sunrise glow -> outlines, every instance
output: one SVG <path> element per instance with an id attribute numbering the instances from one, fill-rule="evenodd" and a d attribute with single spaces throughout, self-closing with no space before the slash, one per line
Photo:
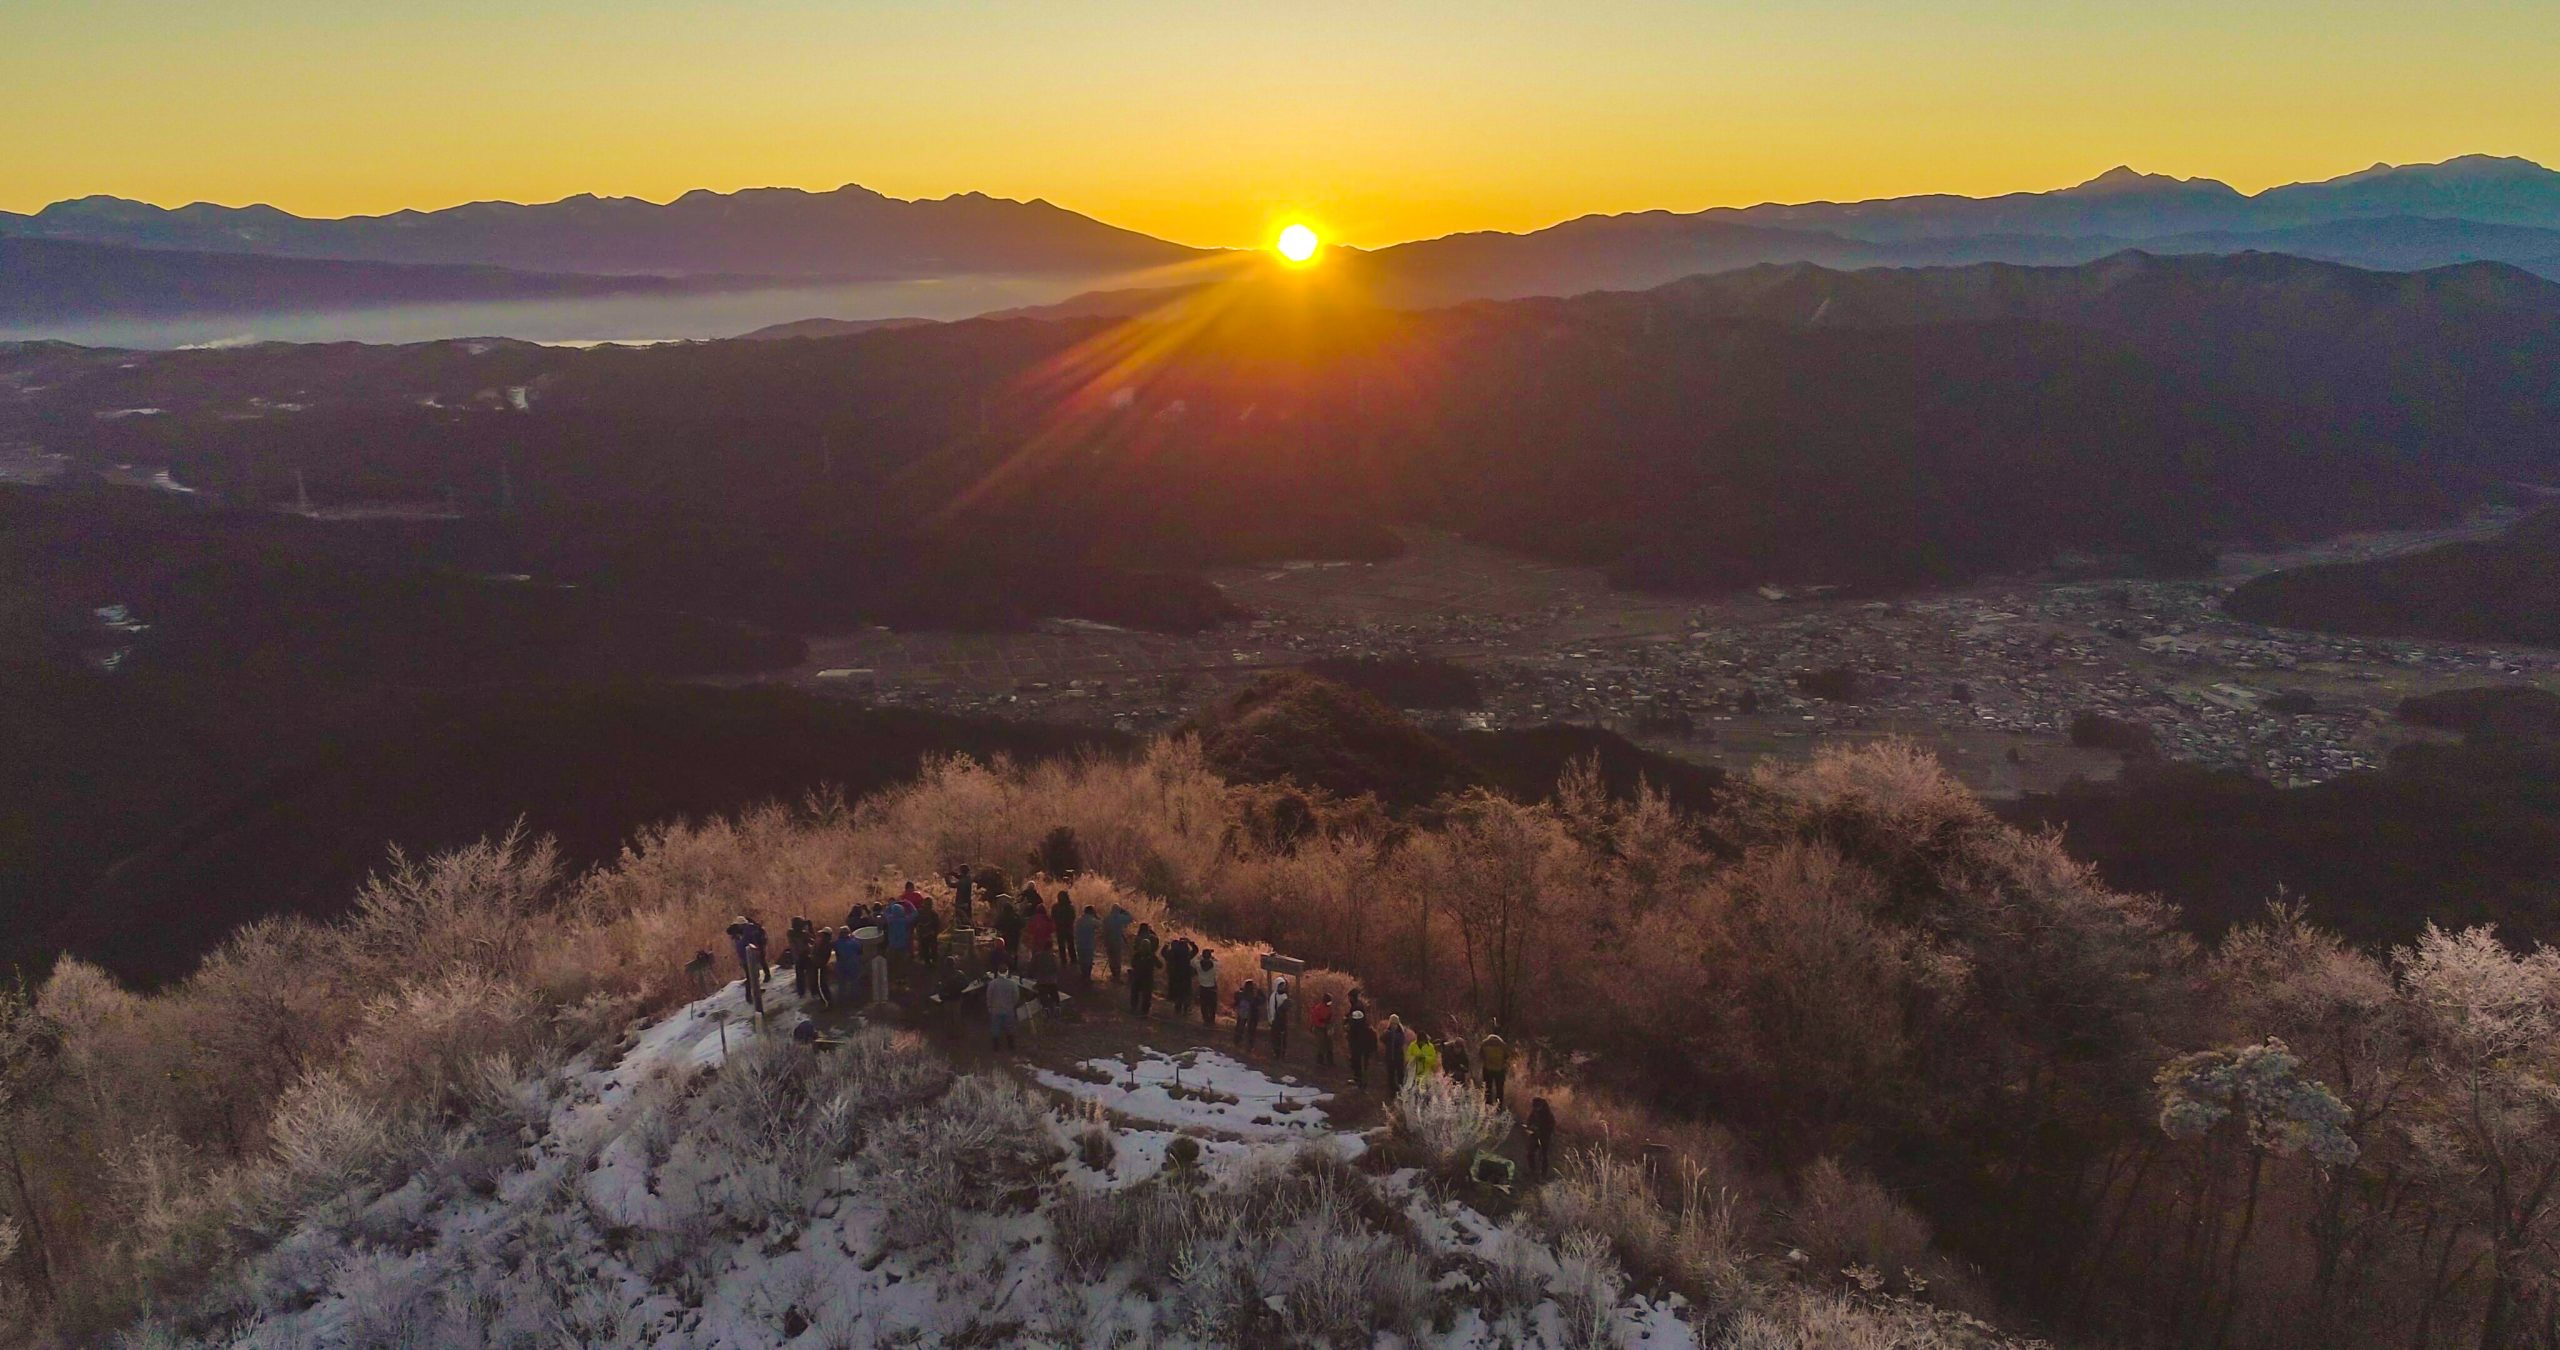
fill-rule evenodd
<path id="1" fill-rule="evenodd" d="M 1274 244 L 1275 251 L 1284 259 L 1293 264 L 1306 266 L 1314 260 L 1321 246 L 1321 239 L 1313 228 L 1301 221 L 1288 225 L 1279 232 Z"/>

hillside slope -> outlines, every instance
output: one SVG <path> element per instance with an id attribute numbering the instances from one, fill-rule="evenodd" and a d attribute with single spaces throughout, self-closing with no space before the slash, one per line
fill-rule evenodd
<path id="1" fill-rule="evenodd" d="M 2514 525 L 2499 539 L 2455 542 L 2385 558 L 2291 569 L 2257 577 L 2235 589 L 2225 603 L 2231 613 L 2258 623 L 2371 636 L 2419 637 L 2460 642 L 2560 646 L 2560 511 L 2545 510 Z"/>

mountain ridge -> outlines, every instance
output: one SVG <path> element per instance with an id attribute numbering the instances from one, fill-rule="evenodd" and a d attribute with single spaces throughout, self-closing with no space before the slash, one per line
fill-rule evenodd
<path id="1" fill-rule="evenodd" d="M 963 272 L 1118 272 L 1182 262 L 1208 253 L 1100 222 L 1043 200 L 1018 201 L 971 192 L 934 199 L 899 199 L 849 183 L 826 193 L 794 188 L 758 188 L 726 193 L 697 188 L 664 203 L 583 193 L 546 203 L 476 201 L 443 208 L 329 218 L 300 216 L 263 203 L 235 208 L 202 201 L 172 208 L 102 194 L 53 203 L 31 214 L 0 213 L 0 235 L 357 261 L 490 264 L 542 271 L 683 275 L 710 272 L 779 277 L 876 278 Z"/>

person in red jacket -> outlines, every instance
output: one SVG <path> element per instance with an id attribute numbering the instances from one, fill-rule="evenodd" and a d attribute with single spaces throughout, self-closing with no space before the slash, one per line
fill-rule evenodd
<path id="1" fill-rule="evenodd" d="M 1024 953 L 1047 950 L 1054 951 L 1056 931 L 1052 917 L 1045 908 L 1035 905 L 1029 908 L 1029 915 L 1025 928 Z"/>
<path id="2" fill-rule="evenodd" d="M 1307 1026 L 1314 1045 L 1315 1060 L 1319 1066 L 1330 1067 L 1334 1065 L 1332 1033 L 1336 1010 L 1330 993 L 1324 993 L 1307 1013 Z"/>

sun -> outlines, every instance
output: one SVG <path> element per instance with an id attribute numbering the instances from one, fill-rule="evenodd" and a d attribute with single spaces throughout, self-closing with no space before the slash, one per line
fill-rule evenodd
<path id="1" fill-rule="evenodd" d="M 1302 222 L 1289 224 L 1279 232 L 1273 247 L 1280 256 L 1292 264 L 1304 265 L 1313 261 L 1321 245 L 1320 237 L 1312 227 Z"/>

